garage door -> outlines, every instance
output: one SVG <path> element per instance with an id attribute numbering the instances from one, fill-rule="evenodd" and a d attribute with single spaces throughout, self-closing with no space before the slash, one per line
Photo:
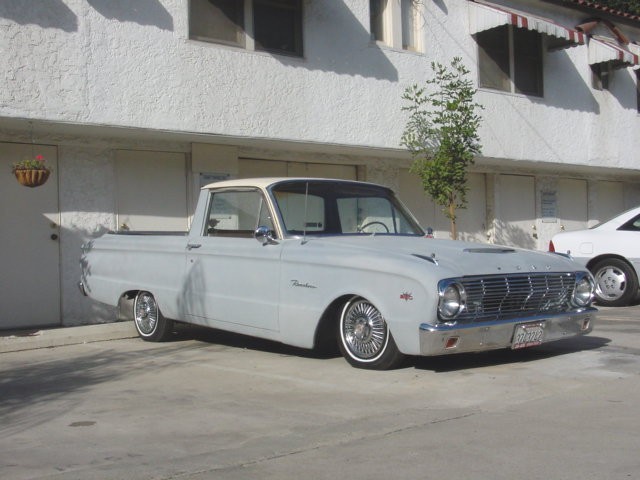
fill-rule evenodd
<path id="1" fill-rule="evenodd" d="M 139 231 L 187 231 L 188 225 L 186 166 L 185 155 L 181 153 L 119 150 L 116 154 L 117 218 L 119 229 Z"/>
<path id="2" fill-rule="evenodd" d="M 321 164 L 317 163 L 291 162 L 267 160 L 247 159 L 239 159 L 239 174 L 240 178 L 258 177 L 301 177 L 324 178 L 332 178 L 350 180 L 357 180 L 357 167 L 353 165 Z"/>
<path id="3" fill-rule="evenodd" d="M 624 200 L 623 185 L 621 182 L 607 181 L 598 181 L 592 186 L 595 190 L 592 201 L 592 210 L 590 213 L 590 219 L 592 224 L 603 222 L 624 211 L 625 209 Z"/>
<path id="4" fill-rule="evenodd" d="M 442 207 L 435 204 L 424 192 L 420 179 L 417 175 L 410 173 L 408 169 L 401 169 L 399 177 L 400 190 L 399 195 L 403 201 L 415 215 L 419 222 L 425 229 L 429 227 L 433 228 L 436 238 L 450 238 L 450 221 L 442 212 Z M 463 240 L 481 242 L 486 242 L 485 227 L 486 210 L 485 179 L 484 174 L 470 173 L 469 177 L 468 208 L 457 210 L 457 219 L 458 239 Z"/>
<path id="5" fill-rule="evenodd" d="M 495 243 L 505 245 L 533 249 L 538 247 L 538 236 L 536 226 L 535 195 L 535 179 L 531 176 L 507 175 L 498 175 L 496 187 L 495 210 Z"/>

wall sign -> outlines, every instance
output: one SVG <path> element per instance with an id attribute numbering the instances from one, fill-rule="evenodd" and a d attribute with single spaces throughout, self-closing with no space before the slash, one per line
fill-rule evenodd
<path id="1" fill-rule="evenodd" d="M 214 182 L 227 180 L 232 176 L 228 173 L 200 173 L 199 178 L 199 184 L 200 188 L 201 188 L 209 184 Z"/>
<path id="2" fill-rule="evenodd" d="M 542 223 L 557 223 L 557 198 L 556 191 L 543 191 L 541 194 L 541 203 Z"/>

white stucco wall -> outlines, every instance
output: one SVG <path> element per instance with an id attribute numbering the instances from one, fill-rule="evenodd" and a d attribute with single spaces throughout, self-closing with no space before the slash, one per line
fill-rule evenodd
<path id="1" fill-rule="evenodd" d="M 305 0 L 304 5 L 304 59 L 243 50 L 188 39 L 187 2 L 176 0 L 147 0 L 140 5 L 102 0 L 66 0 L 32 11 L 20 1 L 5 1 L 0 8 L 0 40 L 4 54 L 0 59 L 0 72 L 7 86 L 0 91 L 0 117 L 34 118 L 58 121 L 281 139 L 310 142 L 397 148 L 404 123 L 400 97 L 405 87 L 428 77 L 432 60 L 447 62 L 456 54 L 476 73 L 476 44 L 468 32 L 467 2 L 457 0 L 425 2 L 424 55 L 376 46 L 369 41 L 368 2 L 361 0 Z M 636 110 L 634 77 L 628 68 L 615 72 L 610 91 L 594 91 L 591 87 L 586 45 L 546 54 L 545 59 L 545 97 L 536 98 L 481 91 L 477 99 L 486 106 L 482 135 L 484 157 L 637 169 L 640 119 Z M 572 27 L 588 15 L 542 2 L 506 2 L 561 21 Z M 619 25 L 630 38 L 640 40 L 640 29 Z"/>

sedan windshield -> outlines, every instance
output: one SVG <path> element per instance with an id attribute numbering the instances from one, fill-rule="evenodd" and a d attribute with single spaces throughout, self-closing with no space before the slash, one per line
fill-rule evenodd
<path id="1" fill-rule="evenodd" d="M 321 180 L 299 181 L 301 180 L 280 182 L 270 189 L 279 212 L 283 227 L 288 235 L 301 235 L 305 234 L 316 235 L 365 234 L 403 235 L 423 236 L 424 232 L 410 214 L 389 189 L 374 185 L 350 182 L 341 182 Z"/>

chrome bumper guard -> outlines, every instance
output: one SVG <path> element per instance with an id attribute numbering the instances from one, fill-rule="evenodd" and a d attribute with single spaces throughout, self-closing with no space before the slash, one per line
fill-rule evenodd
<path id="1" fill-rule="evenodd" d="M 596 318 L 597 309 L 590 307 L 581 310 L 567 313 L 520 318 L 491 322 L 481 322 L 469 324 L 443 324 L 433 325 L 425 323 L 420 325 L 420 343 L 421 355 L 428 356 L 447 354 L 484 351 L 512 347 L 515 325 L 539 322 L 544 322 L 544 335 L 542 343 L 548 342 L 590 333 Z"/>

